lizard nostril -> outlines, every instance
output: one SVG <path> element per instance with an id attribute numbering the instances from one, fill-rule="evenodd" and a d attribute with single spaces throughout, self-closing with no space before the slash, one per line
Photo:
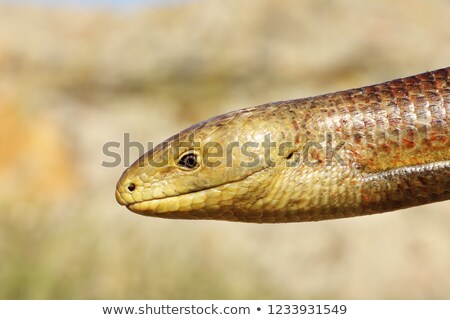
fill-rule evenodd
<path id="1" fill-rule="evenodd" d="M 133 192 L 134 191 L 136 187 L 134 183 L 132 183 L 128 185 L 127 188 L 130 192 Z"/>

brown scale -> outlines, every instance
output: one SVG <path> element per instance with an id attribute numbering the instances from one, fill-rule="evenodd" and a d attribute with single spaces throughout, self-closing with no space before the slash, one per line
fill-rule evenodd
<path id="1" fill-rule="evenodd" d="M 153 168 L 145 166 L 148 159 L 162 158 L 164 151 L 170 150 L 167 144 L 158 146 L 126 170 L 117 185 L 116 196 L 118 202 L 139 214 L 169 218 L 208 219 L 266 223 L 322 220 L 385 212 L 402 208 L 450 199 L 450 143 L 449 139 L 450 113 L 450 67 L 439 70 L 371 86 L 302 99 L 276 102 L 236 111 L 209 119 L 193 126 L 166 140 L 175 146 L 180 139 L 194 133 L 198 139 L 214 138 L 224 143 L 241 142 L 270 133 L 279 143 L 294 142 L 295 148 L 277 159 L 279 166 L 273 167 L 242 168 L 236 165 L 214 169 L 202 167 L 193 172 L 179 171 L 174 160 L 165 168 Z M 346 165 L 335 163 L 329 165 L 323 149 L 308 149 L 309 160 L 319 165 L 310 167 L 298 161 L 298 166 L 282 167 L 282 163 L 295 154 L 294 160 L 302 157 L 301 148 L 309 142 L 324 144 L 329 132 L 334 139 L 332 145 L 344 142 L 342 154 Z M 139 177 L 146 175 L 152 188 L 147 188 Z M 142 200 L 143 195 L 151 195 Z"/>

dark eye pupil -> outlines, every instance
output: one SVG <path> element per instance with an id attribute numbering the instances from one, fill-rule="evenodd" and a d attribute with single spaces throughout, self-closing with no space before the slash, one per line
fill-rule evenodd
<path id="1" fill-rule="evenodd" d="M 181 158 L 179 161 L 179 165 L 185 168 L 192 169 L 196 168 L 198 163 L 197 162 L 197 157 L 195 154 L 191 153 L 190 153 L 181 157 Z"/>

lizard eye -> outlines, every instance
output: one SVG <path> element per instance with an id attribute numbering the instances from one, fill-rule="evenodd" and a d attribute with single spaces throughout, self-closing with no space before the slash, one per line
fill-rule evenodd
<path id="1" fill-rule="evenodd" d="M 192 152 L 188 152 L 180 157 L 177 163 L 181 168 L 186 169 L 193 170 L 197 168 L 199 164 L 198 163 L 197 155 L 196 154 Z"/>

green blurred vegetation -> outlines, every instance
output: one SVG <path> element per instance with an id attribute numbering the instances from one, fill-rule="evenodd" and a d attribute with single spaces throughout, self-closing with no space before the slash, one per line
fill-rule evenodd
<path id="1" fill-rule="evenodd" d="M 450 298 L 450 262 L 449 203 L 441 203 L 385 215 L 327 222 L 266 226 L 218 222 L 174 221 L 146 218 L 132 214 L 115 202 L 113 189 L 124 167 L 104 168 L 101 163 L 109 160 L 102 152 L 103 143 L 123 140 L 123 133 L 129 132 L 133 140 L 159 142 L 193 123 L 230 110 L 276 100 L 290 99 L 370 84 L 448 66 L 450 54 L 449 2 L 444 0 L 387 1 L 272 0 L 226 1 L 213 0 L 189 2 L 166 7 L 144 8 L 127 12 L 37 7 L 0 4 L 0 299 L 230 299 L 393 298 L 397 299 Z"/>

